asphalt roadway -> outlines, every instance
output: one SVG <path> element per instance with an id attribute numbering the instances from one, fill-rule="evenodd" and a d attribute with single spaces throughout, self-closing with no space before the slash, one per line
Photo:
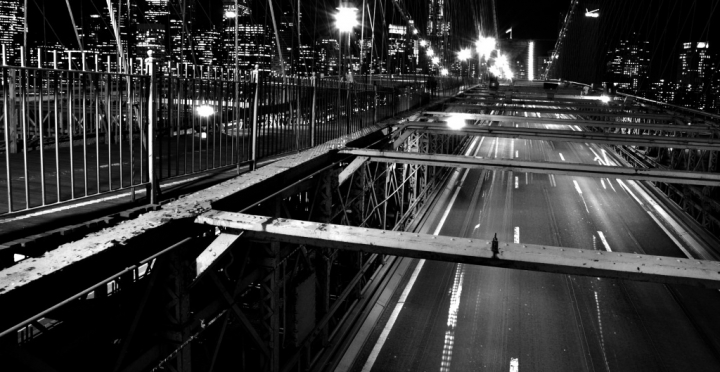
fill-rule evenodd
<path id="1" fill-rule="evenodd" d="M 376 371 L 720 371 L 720 293 L 712 290 L 610 279 L 544 273 L 431 261 L 422 261 L 407 285 L 402 309 L 384 325 L 386 331 L 366 346 L 365 356 L 372 347 L 369 359 L 357 361 L 354 370 Z M 455 190 L 457 196 L 443 205 L 430 231 L 449 236 L 489 239 L 496 235 L 502 241 L 680 257 L 687 257 L 648 211 L 640 191 L 626 180 L 479 170 L 460 170 L 462 184 Z M 612 160 L 597 146 L 591 144 L 483 137 L 476 139 L 469 151 L 476 156 L 525 160 L 565 161 L 570 163 L 611 164 Z M 581 130 L 564 125 L 542 125 L 552 129 Z"/>

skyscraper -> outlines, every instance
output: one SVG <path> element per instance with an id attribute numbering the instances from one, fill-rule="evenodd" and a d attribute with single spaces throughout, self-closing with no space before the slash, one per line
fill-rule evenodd
<path id="1" fill-rule="evenodd" d="M 711 81 L 712 81 L 713 65 L 709 42 L 685 42 L 679 56 L 679 62 L 677 76 L 677 80 L 679 87 L 677 99 L 680 104 L 699 109 L 705 109 L 714 106 L 713 102 L 714 100 Z"/>
<path id="2" fill-rule="evenodd" d="M 429 0 L 429 9 L 427 27 L 427 35 L 431 42 L 434 48 L 438 50 L 441 58 L 445 59 L 450 35 L 450 22 L 446 20 L 445 13 L 445 0 Z"/>
<path id="3" fill-rule="evenodd" d="M 22 41 L 23 27 L 24 10 L 19 0 L 0 0 L 0 45 L 4 45 L 8 48 L 12 48 Z M 13 55 L 16 53 L 8 49 L 8 54 Z"/>
<path id="4" fill-rule="evenodd" d="M 192 38 L 195 12 L 195 0 L 168 0 L 169 18 L 169 40 L 170 48 L 169 53 L 173 62 L 190 62 L 194 63 L 197 59 L 194 48 L 194 42 Z"/>
<path id="5" fill-rule="evenodd" d="M 240 71 L 249 71 L 255 64 L 259 65 L 260 70 L 270 71 L 271 65 L 271 60 L 273 55 L 274 41 L 269 27 L 265 25 L 252 23 L 250 8 L 244 0 L 238 0 L 238 10 L 235 9 L 235 0 L 223 0 L 223 39 L 222 41 L 224 66 L 234 68 L 236 51 L 237 53 L 238 66 Z M 237 52 L 235 47 L 235 17 L 237 17 L 238 25 L 237 32 L 238 44 Z"/>
<path id="6" fill-rule="evenodd" d="M 608 58 L 605 82 L 609 83 L 618 88 L 636 90 L 646 88 L 648 76 L 649 60 L 649 42 L 645 40 L 641 40 L 637 33 L 633 33 L 631 37 L 620 41 L 617 47 L 608 51 Z"/>

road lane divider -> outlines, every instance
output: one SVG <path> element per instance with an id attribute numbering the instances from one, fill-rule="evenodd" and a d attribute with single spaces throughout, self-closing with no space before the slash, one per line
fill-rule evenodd
<path id="1" fill-rule="evenodd" d="M 574 185 L 576 190 L 579 194 L 583 202 L 587 212 L 589 213 L 589 209 L 587 204 L 585 200 L 582 192 L 576 180 L 573 180 Z"/>
<path id="2" fill-rule="evenodd" d="M 518 227 L 514 227 L 514 232 L 513 239 L 514 243 L 520 244 L 520 228 Z"/>
<path id="3" fill-rule="evenodd" d="M 612 252 L 612 251 L 602 231 L 597 231 L 598 235 L 600 238 L 605 248 L 608 252 Z"/>
<path id="4" fill-rule="evenodd" d="M 514 358 L 514 357 L 510 359 L 510 366 L 509 371 L 512 372 L 519 372 L 519 358 Z"/>
<path id="5" fill-rule="evenodd" d="M 559 153 L 559 155 L 562 161 L 565 161 L 565 159 L 562 153 Z"/>

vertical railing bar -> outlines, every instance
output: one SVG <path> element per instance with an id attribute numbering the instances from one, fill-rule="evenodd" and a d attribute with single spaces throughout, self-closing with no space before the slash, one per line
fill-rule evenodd
<path id="1" fill-rule="evenodd" d="M 23 67 L 19 70 L 20 94 L 21 115 L 22 137 L 24 173 L 25 203 L 25 209 L 29 209 L 30 207 L 29 187 L 28 166 L 28 153 L 27 118 L 28 113 L 27 110 L 27 91 L 29 80 L 27 77 L 29 71 L 25 69 L 25 57 L 24 48 L 20 46 L 21 67 Z"/>
<path id="2" fill-rule="evenodd" d="M 93 82 L 93 99 L 95 103 L 94 107 L 95 115 L 94 114 L 95 122 L 95 159 L 96 171 L 95 175 L 96 179 L 96 194 L 100 194 L 100 143 L 99 139 L 100 117 L 100 83 L 102 76 L 99 67 L 98 54 L 94 55 L 95 72 Z"/>
<path id="3" fill-rule="evenodd" d="M 84 191 L 85 196 L 89 195 L 88 188 L 88 178 L 87 155 L 87 107 L 87 96 L 86 94 L 87 70 L 85 54 L 84 50 L 81 54 L 82 58 L 82 68 L 83 72 L 81 74 L 82 78 L 81 80 L 80 89 L 82 89 L 81 99 L 82 103 L 82 113 L 83 143 L 83 169 Z"/>
<path id="4" fill-rule="evenodd" d="M 112 91 L 112 77 L 110 73 L 111 71 L 111 57 L 108 55 L 106 68 L 107 72 L 107 83 L 105 91 L 105 101 L 106 107 L 105 111 L 106 127 L 106 141 L 108 158 L 107 161 L 108 169 L 107 173 L 108 177 L 108 191 L 112 191 L 112 153 L 111 155 L 112 147 L 112 109 L 111 105 Z"/>
<path id="5" fill-rule="evenodd" d="M 40 48 L 37 49 L 38 57 L 38 71 L 35 72 L 36 99 L 36 120 L 39 132 L 40 163 L 41 193 L 41 205 L 46 205 L 46 188 L 44 164 L 44 145 L 43 110 L 43 83 L 46 79 L 43 79 L 42 63 L 41 52 Z M 38 85 L 38 74 L 40 74 L 40 82 Z M 37 93 L 37 89 L 39 89 L 39 93 Z"/>
<path id="6" fill-rule="evenodd" d="M 195 120 L 196 116 L 194 115 L 195 109 L 196 87 L 196 82 L 194 78 L 189 81 L 192 83 L 191 97 L 190 111 L 188 114 L 191 124 L 192 128 L 191 147 L 191 173 L 195 173 Z M 185 75 L 186 80 L 188 79 L 186 70 Z"/>
<path id="7" fill-rule="evenodd" d="M 3 87 L 3 114 L 4 130 L 5 152 L 5 161 L 6 173 L 7 189 L 8 213 L 13 211 L 12 188 L 12 184 L 10 160 L 10 131 L 9 112 L 15 107 L 9 107 L 10 92 L 9 91 L 9 79 L 11 78 L 5 62 L 6 60 L 6 56 L 5 45 L 2 45 L 2 61 L 3 67 L 2 71 Z"/>
<path id="8" fill-rule="evenodd" d="M 74 81 L 72 72 L 68 69 L 66 73 L 68 78 L 66 86 L 68 91 L 67 94 L 67 120 L 69 144 L 70 164 L 70 173 L 71 199 L 75 199 L 74 168 L 74 137 L 73 108 L 73 100 L 74 96 L 73 87 Z M 68 67 L 70 67 L 71 61 L 70 56 L 68 59 Z"/>

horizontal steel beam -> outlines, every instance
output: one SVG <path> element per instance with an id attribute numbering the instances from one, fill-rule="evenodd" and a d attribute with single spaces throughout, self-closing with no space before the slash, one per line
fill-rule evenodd
<path id="1" fill-rule="evenodd" d="M 521 97 L 523 98 L 514 98 L 509 102 L 499 97 L 494 99 L 486 99 L 463 97 L 454 97 L 454 100 L 463 103 L 470 103 L 483 105 L 501 105 L 504 107 L 526 107 L 527 105 L 540 106 L 546 106 L 558 108 L 595 108 L 603 110 L 621 110 L 646 111 L 638 106 L 623 106 L 604 104 L 597 100 L 588 99 L 583 102 L 569 101 L 559 101 L 537 98 L 536 99 Z"/>
<path id="2" fill-rule="evenodd" d="M 488 240 L 462 238 L 403 232 L 397 232 L 261 216 L 213 210 L 198 217 L 195 222 L 242 231 L 245 238 L 348 250 L 470 264 L 555 273 L 624 279 L 672 284 L 683 284 L 711 288 L 720 288 L 720 262 L 676 258 L 539 245 L 498 242 L 496 253 L 492 250 L 493 243 Z"/>
<path id="3" fill-rule="evenodd" d="M 530 117 L 506 115 L 465 113 L 458 113 L 469 119 L 484 120 L 505 122 L 522 123 L 554 124 L 565 125 L 577 125 L 585 127 L 626 128 L 633 128 L 645 130 L 650 130 L 674 132 L 688 132 L 709 133 L 714 132 L 712 128 L 704 124 L 683 125 L 675 124 L 657 124 L 628 122 L 579 119 L 561 119 L 541 117 Z M 446 117 L 455 113 L 447 111 L 425 111 L 424 114 L 429 115 Z"/>
<path id="4" fill-rule="evenodd" d="M 576 115 L 615 117 L 625 117 L 643 119 L 647 119 L 672 121 L 673 117 L 668 115 L 656 114 L 632 113 L 612 112 L 590 111 L 586 111 L 562 109 L 534 108 L 517 108 L 513 107 L 507 108 L 503 106 L 498 106 L 478 105 L 449 102 L 444 105 L 447 108 L 458 108 L 466 110 L 497 110 L 517 112 L 540 113 L 550 113 Z"/>
<path id="5" fill-rule="evenodd" d="M 404 128 L 411 130 L 430 131 L 434 133 L 451 134 L 461 134 L 496 137 L 571 142 L 588 142 L 621 145 L 678 148 L 690 148 L 715 151 L 720 151 L 720 140 L 697 137 L 679 137 L 644 135 L 632 135 L 628 134 L 565 130 L 555 130 L 539 128 L 523 128 L 480 125 L 470 125 L 458 130 L 450 129 L 445 122 L 415 122 L 403 122 Z"/>
<path id="6" fill-rule="evenodd" d="M 502 159 L 489 159 L 477 157 L 454 155 L 408 153 L 402 152 L 365 149 L 346 149 L 339 151 L 339 154 L 369 157 L 373 161 L 452 167 L 488 169 L 504 171 L 514 171 L 536 173 L 600 177 L 613 177 L 617 178 L 661 182 L 715 186 L 720 186 L 720 173 L 710 173 L 625 167 L 615 166 L 604 166 L 562 162 L 537 162 Z"/>

